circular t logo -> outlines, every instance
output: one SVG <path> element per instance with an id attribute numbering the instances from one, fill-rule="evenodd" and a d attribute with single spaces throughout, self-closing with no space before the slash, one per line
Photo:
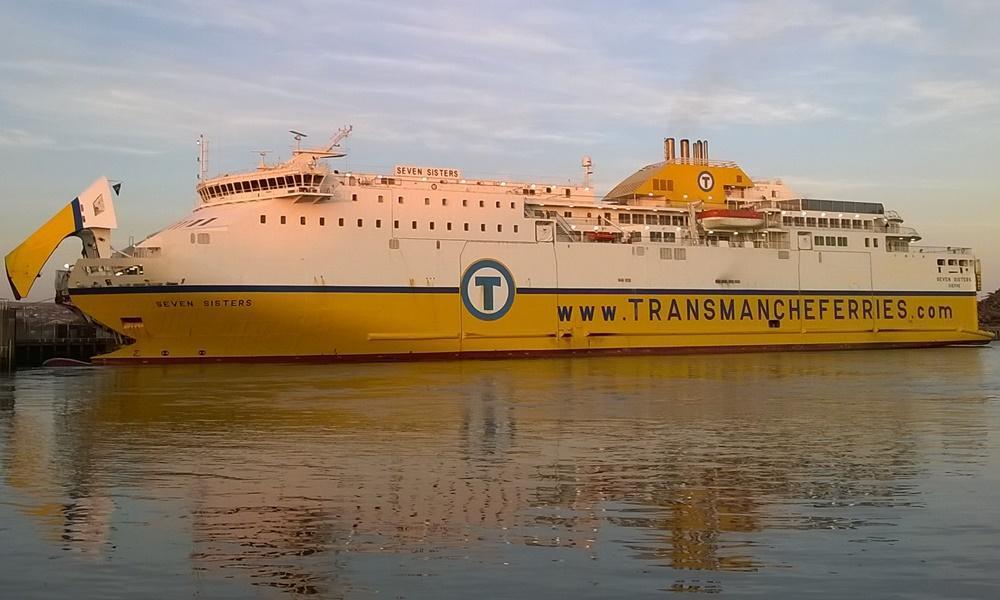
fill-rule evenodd
<path id="1" fill-rule="evenodd" d="M 698 176 L 698 182 L 699 188 L 703 191 L 707 192 L 711 191 L 714 187 L 714 178 L 712 174 L 707 171 L 702 171 Z"/>
<path id="2" fill-rule="evenodd" d="M 490 321 L 503 317 L 510 309 L 514 301 L 516 290 L 515 282 L 509 270 L 499 262 L 491 259 L 481 259 L 471 264 L 466 270 L 461 280 L 460 293 L 464 306 L 473 316 L 481 320 Z"/>

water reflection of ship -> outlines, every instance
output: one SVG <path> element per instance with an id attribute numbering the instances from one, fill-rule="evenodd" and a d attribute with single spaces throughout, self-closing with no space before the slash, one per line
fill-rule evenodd
<path id="1" fill-rule="evenodd" d="M 2 416 L 5 483 L 44 504 L 67 506 L 66 489 L 83 490 L 78 505 L 110 507 L 105 490 L 120 481 L 192 497 L 193 569 L 244 573 L 252 582 L 306 593 L 349 586 L 347 565 L 356 553 L 425 553 L 442 556 L 484 553 L 505 542 L 600 551 L 603 527 L 625 527 L 624 545 L 636 557 L 681 569 L 744 570 L 759 567 L 748 534 L 765 528 L 838 526 L 837 514 L 814 520 L 780 512 L 776 498 L 813 499 L 818 506 L 856 495 L 887 504 L 920 501 L 908 479 L 916 473 L 927 403 L 899 401 L 900 387 L 873 390 L 861 356 L 842 354 L 810 357 L 750 356 L 707 361 L 697 357 L 538 361 L 506 372 L 504 363 L 367 365 L 361 368 L 148 368 L 84 372 L 62 380 L 51 430 L 41 429 L 30 403 L 16 404 Z M 61 510 L 55 513 L 76 544 L 106 540 L 112 510 Z M 975 432 L 975 413 L 935 414 L 935 426 Z M 913 373 L 932 354 L 893 353 Z M 978 361 L 955 361 L 953 375 L 976 378 Z M 45 460 L 18 461 L 18 448 L 40 449 Z M 833 381 L 838 382 L 838 398 L 816 396 Z"/>

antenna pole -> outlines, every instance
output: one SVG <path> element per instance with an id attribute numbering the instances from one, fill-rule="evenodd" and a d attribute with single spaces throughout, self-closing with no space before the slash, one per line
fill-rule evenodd
<path id="1" fill-rule="evenodd" d="M 583 169 L 583 183 L 586 188 L 590 188 L 590 179 L 593 172 L 593 164 L 592 160 L 590 156 L 584 156 L 581 161 L 581 166 Z"/>
<path id="2" fill-rule="evenodd" d="M 202 134 L 200 134 L 196 143 L 199 147 L 199 153 L 198 157 L 199 169 L 198 180 L 203 181 L 206 179 L 208 170 L 209 148 L 209 140 Z"/>

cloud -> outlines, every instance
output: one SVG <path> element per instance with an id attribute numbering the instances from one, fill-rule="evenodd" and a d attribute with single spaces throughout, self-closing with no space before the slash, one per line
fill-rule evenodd
<path id="1" fill-rule="evenodd" d="M 908 96 L 890 109 L 890 123 L 900 127 L 942 120 L 959 120 L 989 115 L 996 119 L 1000 114 L 1000 85 L 994 82 L 971 80 L 931 80 L 914 83 L 910 86 Z"/>

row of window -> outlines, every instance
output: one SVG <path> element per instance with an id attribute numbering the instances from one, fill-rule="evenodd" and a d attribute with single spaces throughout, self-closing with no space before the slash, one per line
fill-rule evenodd
<path id="1" fill-rule="evenodd" d="M 652 214 L 641 214 L 619 213 L 618 218 L 619 223 L 624 224 L 640 224 L 684 226 L 687 224 L 687 217 L 680 215 Z"/>
<path id="2" fill-rule="evenodd" d="M 841 236 L 814 236 L 814 246 L 833 246 L 844 247 L 848 246 L 848 238 Z M 866 247 L 868 241 L 866 237 Z"/>
<path id="3" fill-rule="evenodd" d="M 657 179 L 653 178 L 653 187 L 654 191 L 673 191 L 674 187 L 674 183 L 673 180 L 667 180 Z"/>
<path id="4" fill-rule="evenodd" d="M 429 230 L 436 230 L 437 222 L 431 221 L 427 224 Z M 445 222 L 445 228 L 448 232 L 453 230 L 453 222 Z M 345 218 L 338 218 L 336 226 L 345 227 Z M 319 226 L 326 226 L 326 217 L 319 217 L 318 222 Z M 374 224 L 375 228 L 382 228 L 382 219 L 375 219 Z M 267 215 L 260 214 L 260 224 L 267 224 Z M 360 228 L 364 227 L 364 219 L 356 219 L 356 226 Z M 281 225 L 287 224 L 287 217 L 283 215 L 278 218 Z M 307 225 L 307 220 L 305 216 L 300 216 L 299 221 L 300 225 Z M 418 229 L 418 221 L 410 221 L 411 229 L 415 230 Z M 393 229 L 400 229 L 400 220 L 393 220 Z M 484 232 L 488 229 L 486 224 L 480 222 L 480 231 Z M 466 222 L 463 225 L 463 231 L 470 231 L 470 223 Z M 496 224 L 496 232 L 503 232 L 503 224 Z M 514 224 L 513 229 L 514 234 L 519 232 L 519 225 Z"/>
<path id="5" fill-rule="evenodd" d="M 325 176 L 319 174 L 295 174 L 293 175 L 265 178 L 257 180 L 247 180 L 207 186 L 199 192 L 204 200 L 226 196 L 237 193 L 263 191 L 302 187 L 318 187 Z"/>
<path id="6" fill-rule="evenodd" d="M 441 206 L 448 206 L 450 201 L 446 198 L 441 198 Z M 377 195 L 377 203 L 384 203 L 385 199 L 384 195 Z M 428 206 L 431 205 L 431 197 L 424 197 L 424 204 Z M 397 204 L 404 204 L 404 196 L 397 196 Z M 469 207 L 469 200 L 465 199 L 464 198 L 461 202 L 463 207 Z M 479 200 L 477 205 L 481 208 L 485 208 L 485 200 Z M 509 209 L 516 209 L 517 205 L 516 202 L 509 202 Z M 500 201 L 495 201 L 495 208 L 501 208 L 502 204 Z M 352 196 L 352 201 L 358 201 L 358 194 L 354 193 Z"/>
<path id="7" fill-rule="evenodd" d="M 828 218 L 822 217 L 801 217 L 783 216 L 782 220 L 783 226 L 810 227 L 833 228 L 863 230 L 873 230 L 873 224 L 872 220 Z"/>

